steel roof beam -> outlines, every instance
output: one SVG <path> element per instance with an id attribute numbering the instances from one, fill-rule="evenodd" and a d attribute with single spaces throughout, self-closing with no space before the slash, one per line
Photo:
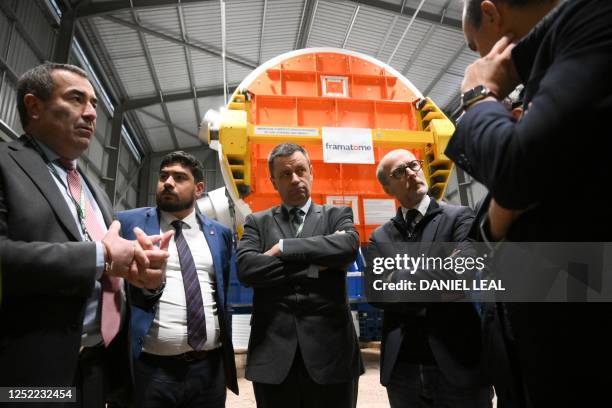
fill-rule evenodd
<path id="1" fill-rule="evenodd" d="M 410 69 L 413 64 L 418 58 L 424 50 L 427 43 L 430 39 L 436 27 L 435 25 L 430 25 L 429 29 L 420 41 L 417 47 L 413 52 L 409 59 L 405 65 L 403 70 L 401 71 L 402 75 L 406 75 Z"/>
<path id="2" fill-rule="evenodd" d="M 12 82 L 16 84 L 18 82 L 19 76 L 8 64 L 1 55 L 0 58 L 0 70 L 3 70 L 10 80 Z"/>
<path id="3" fill-rule="evenodd" d="M 265 31 L 265 23 L 267 11 L 267 4 L 268 0 L 264 0 L 261 31 L 260 32 L 259 47 L 257 63 L 259 65 L 261 64 L 262 52 L 263 39 Z"/>
<path id="4" fill-rule="evenodd" d="M 176 6 L 180 3 L 183 4 L 201 2 L 211 0 L 180 0 L 180 2 L 176 0 L 112 0 L 114 1 L 97 2 L 93 2 L 86 6 L 86 7 L 79 8 L 77 18 L 87 18 L 106 15 L 131 8 L 130 2 L 134 9 L 139 9 L 172 6 Z"/>
<path id="5" fill-rule="evenodd" d="M 355 22 L 358 15 L 360 9 L 360 5 L 358 4 L 357 4 L 354 11 L 351 21 L 348 27 L 347 28 L 343 42 L 341 48 L 345 48 L 348 41 Z"/>
<path id="6" fill-rule="evenodd" d="M 403 14 L 411 16 L 416 12 L 416 9 L 412 7 L 403 7 L 403 5 L 389 3 L 382 0 L 348 0 L 350 1 L 374 8 L 400 14 Z M 460 19 L 447 18 L 444 13 L 440 15 L 435 13 L 427 12 L 422 10 L 418 12 L 417 20 L 425 21 L 442 26 L 458 29 L 462 29 L 462 23 Z"/>
<path id="7" fill-rule="evenodd" d="M 306 47 L 315 16 L 318 3 L 318 0 L 305 0 L 297 36 L 295 45 L 294 49 L 301 49 Z"/>
<path id="8" fill-rule="evenodd" d="M 161 105 L 165 120 L 169 123 L 171 120 L 167 107 L 162 95 L 162 88 L 154 66 L 153 60 L 144 35 L 143 31 L 138 31 L 139 40 L 145 56 L 150 73 L 157 91 L 160 95 L 161 101 Z M 174 131 L 174 127 L 168 126 L 168 129 L 174 145 L 174 148 L 178 149 L 178 140 Z M 135 10 L 131 10 L 132 17 L 135 23 L 139 22 L 138 21 L 138 17 Z"/>
<path id="9" fill-rule="evenodd" d="M 196 119 L 196 124 L 200 123 L 202 119 L 202 115 L 198 99 L 195 95 L 196 86 L 195 77 L 193 71 L 193 65 L 191 55 L 191 50 L 187 46 L 183 46 L 188 74 L 190 86 L 193 92 L 194 97 L 193 99 L 194 111 Z M 177 11 L 181 32 L 181 36 L 184 42 L 188 42 L 187 29 L 184 20 L 184 15 L 182 5 L 179 3 L 177 7 Z"/>
<path id="10" fill-rule="evenodd" d="M 13 21 L 16 23 L 15 27 L 17 31 L 25 41 L 29 48 L 30 48 L 37 58 L 41 62 L 50 58 L 39 48 L 38 43 L 31 38 L 31 35 L 25 27 L 9 4 L 9 2 L 4 1 L 0 1 L 0 10 L 2 10 L 7 17 L 9 21 Z"/>
<path id="11" fill-rule="evenodd" d="M 139 112 L 156 120 L 168 126 L 171 126 L 178 130 L 179 130 L 192 137 L 195 139 L 200 140 L 198 136 L 191 131 L 188 130 L 171 122 L 167 122 L 165 119 L 158 116 L 143 109 L 138 109 L 138 113 Z"/>
<path id="12" fill-rule="evenodd" d="M 220 58 L 222 57 L 221 52 L 208 45 L 192 42 L 194 41 L 186 41 L 179 39 L 180 35 L 172 33 L 176 36 L 164 34 L 158 30 L 144 26 L 138 23 L 131 22 L 112 16 L 106 16 L 103 18 L 118 24 L 135 30 L 141 33 L 145 33 L 149 35 L 163 39 L 170 42 L 188 47 Z M 234 63 L 250 69 L 254 69 L 257 67 L 256 63 L 234 55 L 226 55 L 226 59 Z"/>
<path id="13" fill-rule="evenodd" d="M 68 60 L 75 31 L 75 25 L 76 21 L 75 17 L 75 13 L 73 9 L 70 9 L 62 13 L 57 39 L 54 47 L 52 61 L 60 63 L 67 63 Z"/>
<path id="14" fill-rule="evenodd" d="M 96 52 L 84 30 L 84 24 L 88 24 L 89 29 L 93 32 L 94 36 L 100 37 L 96 26 L 85 21 L 81 21 L 76 23 L 76 36 L 84 49 L 88 50 L 87 55 L 94 62 L 93 66 L 97 68 L 97 73 L 106 87 L 107 93 L 109 90 L 117 107 L 126 98 L 123 96 L 128 94 L 123 84 L 114 64 L 110 63 L 111 59 L 105 47 L 100 47 Z M 141 146 L 146 153 L 152 151 L 152 148 L 142 129 L 138 120 L 134 120 L 134 117 L 128 113 L 128 117 L 125 118 L 127 122 L 138 127 L 138 132 L 134 132 Z M 110 79 L 107 74 L 110 73 Z M 104 65 L 101 61 L 105 61 Z"/>
<path id="15" fill-rule="evenodd" d="M 123 108 L 127 111 L 141 108 L 152 105 L 159 104 L 163 101 L 167 103 L 171 102 L 187 100 L 193 98 L 194 94 L 193 90 L 187 90 L 187 91 L 175 93 L 165 94 L 147 97 L 143 97 L 126 100 L 123 104 Z M 195 97 L 200 98 L 212 96 L 223 96 L 223 86 L 213 88 L 195 89 Z M 230 86 L 231 93 L 235 90 L 236 86 Z"/>
<path id="16" fill-rule="evenodd" d="M 423 93 L 423 95 L 427 96 L 435 86 L 440 79 L 446 74 L 448 70 L 466 48 L 465 42 L 451 57 L 448 61 L 446 65 L 440 70 L 436 76 L 430 83 L 427 88 Z"/>

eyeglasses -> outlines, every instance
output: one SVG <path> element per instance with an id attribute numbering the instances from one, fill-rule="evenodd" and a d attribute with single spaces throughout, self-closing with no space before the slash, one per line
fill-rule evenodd
<path id="1" fill-rule="evenodd" d="M 410 168 L 409 169 L 416 173 L 422 168 L 423 160 L 414 160 L 407 163 L 401 165 L 396 168 L 392 171 L 391 170 L 390 176 L 396 179 L 401 179 L 405 175 L 406 169 Z"/>

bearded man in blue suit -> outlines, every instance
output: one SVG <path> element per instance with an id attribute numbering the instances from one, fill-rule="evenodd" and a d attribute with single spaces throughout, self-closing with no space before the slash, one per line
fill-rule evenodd
<path id="1" fill-rule="evenodd" d="M 204 192 L 203 166 L 193 155 L 179 151 L 166 155 L 161 161 L 157 189 L 157 207 L 146 207 L 117 213 L 122 226 L 122 235 L 126 238 L 140 236 L 141 232 L 158 234 L 173 231 L 175 235 L 170 242 L 165 284 L 152 296 L 151 291 L 132 288 L 132 349 L 136 390 L 136 407 L 225 407 L 226 388 L 238 393 L 229 315 L 226 309 L 226 300 L 229 278 L 235 266 L 234 248 L 231 230 L 208 218 L 196 209 L 196 201 Z"/>

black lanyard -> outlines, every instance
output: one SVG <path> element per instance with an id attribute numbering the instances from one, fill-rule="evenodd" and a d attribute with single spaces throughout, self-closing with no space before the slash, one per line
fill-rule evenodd
<path id="1" fill-rule="evenodd" d="M 57 171 L 56 168 L 32 136 L 28 135 L 27 134 L 29 143 L 43 159 L 46 165 L 53 175 L 64 188 L 68 196 L 75 206 L 81 232 L 85 241 L 92 241 L 91 237 L 87 230 L 85 223 L 85 195 L 83 186 L 81 186 L 81 203 L 78 202 L 73 196 L 68 187 Z"/>

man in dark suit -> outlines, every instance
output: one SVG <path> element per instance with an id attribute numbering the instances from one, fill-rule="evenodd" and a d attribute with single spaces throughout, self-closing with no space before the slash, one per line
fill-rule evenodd
<path id="1" fill-rule="evenodd" d="M 312 168 L 307 153 L 301 146 L 291 143 L 283 143 L 273 148 L 268 159 L 271 182 L 280 195 L 282 205 L 248 216 L 238 250 L 238 277 L 243 284 L 254 288 L 252 323 L 246 372 L 246 377 L 253 382 L 257 407 L 352 407 L 356 403 L 358 378 L 363 371 L 359 348 L 348 304 L 346 285 L 347 266 L 354 261 L 359 247 L 359 239 L 354 227 L 351 208 L 314 204 L 310 197 L 312 182 Z"/>
<path id="2" fill-rule="evenodd" d="M 487 216 L 483 218 L 482 229 L 488 240 L 568 242 L 574 241 L 599 242 L 609 241 L 610 211 L 596 211 L 596 218 L 580 216 L 580 198 L 587 197 L 588 209 L 605 209 L 610 205 L 603 195 L 594 193 L 610 179 L 610 166 L 602 160 L 577 159 L 576 150 L 581 145 L 597 146 L 598 151 L 610 151 L 611 145 L 607 123 L 600 120 L 576 120 L 578 112 L 589 112 L 589 117 L 607 118 L 612 110 L 612 83 L 609 72 L 612 56 L 612 2 L 598 0 L 568 1 L 562 3 L 547 15 L 538 14 L 533 1 L 517 9 L 517 17 L 535 26 L 518 44 L 506 36 L 498 41 L 487 55 L 467 68 L 461 91 L 472 98 L 464 98 L 465 113 L 445 153 L 490 190 L 492 199 Z M 513 334 L 528 406 L 601 406 L 609 404 L 606 386 L 612 381 L 609 368 L 612 356 L 609 350 L 610 336 L 606 326 L 612 313 L 609 303 L 587 304 L 532 304 L 506 303 L 505 307 Z M 524 84 L 524 115 L 517 123 L 496 99 L 503 97 L 520 82 Z M 476 0 L 466 5 L 464 24 L 477 29 L 482 9 Z M 564 171 L 549 178 L 542 174 L 542 169 L 561 168 L 576 162 L 574 170 Z M 540 270 L 528 270 L 523 272 L 536 276 Z M 481 90 L 479 98 L 472 90 L 477 87 Z"/>
<path id="3" fill-rule="evenodd" d="M 374 305 L 384 309 L 383 334 L 381 349 L 381 383 L 386 386 L 391 406 L 395 408 L 406 407 L 491 407 L 491 388 L 484 385 L 479 371 L 480 353 L 480 330 L 479 319 L 475 306 L 470 303 L 442 303 L 378 302 Z M 380 161 L 377 171 L 377 177 L 386 193 L 396 198 L 401 204 L 396 216 L 373 232 L 366 253 L 366 274 L 372 277 L 374 257 L 394 258 L 409 247 L 404 248 L 398 243 L 461 243 L 465 241 L 473 219 L 473 214 L 470 208 L 438 203 L 427 195 L 428 188 L 420 162 L 410 151 L 399 149 L 390 152 Z M 424 253 L 430 257 L 447 257 L 452 255 L 448 244 L 430 246 Z M 391 280 L 401 281 L 406 278 L 398 271 Z M 418 276 L 424 271 L 418 271 L 412 276 Z M 454 279 L 460 275 L 450 275 Z"/>
<path id="4" fill-rule="evenodd" d="M 192 155 L 179 151 L 167 155 L 161 160 L 157 190 L 157 207 L 140 208 L 117 213 L 124 237 L 131 238 L 142 229 L 146 234 L 153 235 L 175 231 L 175 235 L 170 245 L 165 287 L 154 299 L 146 297 L 152 293 L 144 289 L 132 288 L 132 352 L 135 364 L 136 403 L 137 407 L 194 407 L 221 408 L 225 406 L 226 387 L 237 394 L 238 390 L 231 334 L 230 316 L 226 309 L 226 299 L 230 274 L 235 268 L 234 248 L 231 230 L 200 213 L 196 208 L 196 201 L 204 191 L 203 165 Z"/>
<path id="5" fill-rule="evenodd" d="M 140 287 L 157 288 L 161 283 L 167 252 L 154 248 L 142 248 L 137 241 L 128 241 L 119 237 L 119 223 L 113 222 L 111 205 L 105 193 L 94 183 L 89 182 L 77 168 L 77 159 L 87 147 L 95 131 L 97 98 L 85 72 L 75 66 L 47 63 L 27 71 L 20 79 L 18 86 L 18 107 L 25 134 L 18 140 L 0 146 L 0 250 L 3 296 L 0 314 L 0 386 L 76 386 L 80 406 L 103 407 L 105 401 L 126 397 L 118 392 L 131 385 L 127 340 L 127 311 L 123 286 L 124 279 Z M 153 243 L 160 240 L 142 236 Z"/>

